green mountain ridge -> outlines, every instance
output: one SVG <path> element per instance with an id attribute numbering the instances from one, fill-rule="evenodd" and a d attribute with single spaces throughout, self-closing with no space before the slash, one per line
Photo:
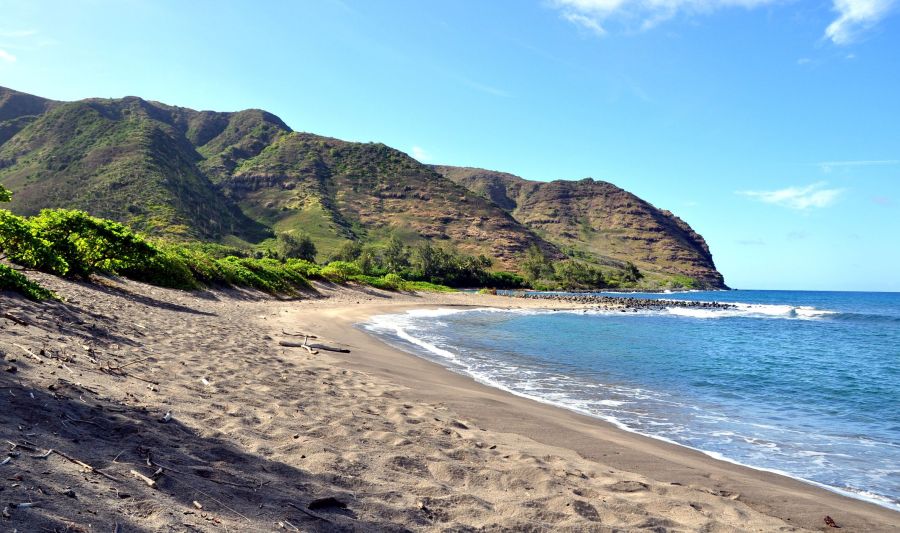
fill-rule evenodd
<path id="1" fill-rule="evenodd" d="M 351 142 L 291 130 L 279 117 L 259 109 L 231 112 L 197 111 L 133 97 L 57 102 L 0 87 L 0 182 L 14 192 L 11 210 L 27 215 L 49 207 L 75 208 L 128 224 L 140 231 L 182 239 L 202 239 L 246 246 L 263 246 L 275 233 L 303 231 L 311 235 L 324 255 L 350 240 L 378 243 L 395 234 L 409 244 L 422 241 L 450 244 L 466 254 L 491 256 L 497 269 L 516 270 L 527 248 L 537 246 L 552 260 L 571 257 L 616 269 L 629 260 L 661 280 L 673 275 L 688 276 L 709 287 L 725 287 L 704 241 L 683 221 L 606 182 L 530 182 L 507 174 L 455 167 L 430 167 L 384 144 Z"/>

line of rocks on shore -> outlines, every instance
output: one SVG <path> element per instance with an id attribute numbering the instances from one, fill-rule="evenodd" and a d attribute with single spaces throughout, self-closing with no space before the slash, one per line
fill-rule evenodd
<path id="1" fill-rule="evenodd" d="M 544 293 L 516 292 L 508 295 L 516 298 L 547 300 L 557 302 L 566 302 L 597 306 L 601 308 L 636 312 L 640 310 L 657 311 L 675 307 L 697 309 L 733 309 L 737 307 L 733 304 L 716 302 L 673 300 L 666 300 L 639 298 L 590 295 L 571 295 Z"/>

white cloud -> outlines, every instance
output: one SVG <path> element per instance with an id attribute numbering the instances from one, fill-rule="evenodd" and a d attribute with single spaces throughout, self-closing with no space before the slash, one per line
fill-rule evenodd
<path id="1" fill-rule="evenodd" d="M 826 189 L 827 182 L 818 182 L 804 187 L 792 187 L 771 191 L 737 191 L 738 194 L 758 200 L 762 202 L 798 210 L 805 210 L 811 208 L 823 208 L 833 205 L 844 189 Z"/>
<path id="2" fill-rule="evenodd" d="M 580 27 L 587 29 L 600 36 L 606 35 L 607 23 L 614 19 L 632 27 L 637 26 L 644 30 L 649 29 L 680 14 L 689 15 L 707 14 L 724 8 L 740 8 L 751 9 L 778 3 L 787 3 L 787 0 L 550 0 L 552 5 L 560 10 L 562 18 Z M 832 0 L 832 8 L 839 16 L 825 29 L 825 37 L 839 46 L 853 42 L 859 34 L 869 29 L 890 13 L 897 0 Z"/>
<path id="3" fill-rule="evenodd" d="M 573 12 L 566 11 L 561 15 L 564 19 L 578 26 L 580 26 L 594 33 L 599 36 L 604 36 L 606 33 L 605 29 L 594 19 L 584 15 Z"/>
<path id="4" fill-rule="evenodd" d="M 2 49 L 0 49 L 0 61 L 11 62 L 15 62 L 17 58 L 16 57 L 16 56 Z"/>
<path id="5" fill-rule="evenodd" d="M 775 3 L 782 0 L 553 0 L 552 4 L 561 11 L 561 16 L 566 20 L 589 30 L 600 36 L 607 34 L 604 25 L 609 20 L 615 18 L 631 22 L 638 21 L 641 29 L 649 29 L 664 21 L 681 13 L 690 14 L 706 14 L 721 8 L 740 7 L 749 9 L 764 5 Z"/>
<path id="6" fill-rule="evenodd" d="M 431 154 L 421 147 L 417 146 L 413 146 L 411 150 L 413 158 L 421 162 L 428 162 L 432 158 Z"/>
<path id="7" fill-rule="evenodd" d="M 860 33 L 874 26 L 889 13 L 893 6 L 895 0 L 833 0 L 833 10 L 838 13 L 838 18 L 825 29 L 825 36 L 837 45 L 845 45 L 854 41 Z"/>
<path id="8" fill-rule="evenodd" d="M 822 171 L 827 173 L 832 171 L 834 168 L 849 167 L 877 166 L 888 165 L 900 165 L 900 160 L 847 160 L 845 161 L 827 161 L 818 163 L 818 165 Z"/>

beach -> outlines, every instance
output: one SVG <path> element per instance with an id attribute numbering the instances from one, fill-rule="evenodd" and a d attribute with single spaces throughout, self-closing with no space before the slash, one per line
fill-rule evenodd
<path id="1" fill-rule="evenodd" d="M 38 304 L 3 294 L 0 346 L 3 355 L 0 438 L 9 442 L 1 493 L 4 529 L 91 531 L 121 527 L 121 531 L 382 531 L 828 531 L 827 516 L 846 531 L 893 531 L 900 528 L 900 513 L 789 478 L 721 461 L 694 450 L 624 431 L 597 419 L 509 394 L 387 345 L 355 326 L 375 315 L 422 308 L 543 307 L 547 302 L 468 293 L 395 294 L 369 288 L 317 285 L 318 293 L 300 300 L 282 300 L 244 291 L 181 292 L 111 279 L 99 284 L 74 284 L 47 277 L 45 283 L 67 299 L 68 304 Z M 308 342 L 346 349 L 347 353 L 282 346 L 279 342 L 302 342 L 306 334 L 317 338 Z M 553 302 L 554 307 L 580 308 L 576 302 Z"/>

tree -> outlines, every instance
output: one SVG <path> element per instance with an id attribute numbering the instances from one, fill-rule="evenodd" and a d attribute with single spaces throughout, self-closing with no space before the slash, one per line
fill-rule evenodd
<path id="1" fill-rule="evenodd" d="M 542 251 L 537 245 L 533 244 L 526 252 L 525 257 L 521 264 L 522 270 L 526 279 L 529 283 L 533 283 L 538 280 L 551 276 L 553 272 L 552 267 Z"/>
<path id="2" fill-rule="evenodd" d="M 359 258 L 362 252 L 362 244 L 357 241 L 346 241 L 341 246 L 331 257 L 329 262 L 335 261 L 352 262 Z"/>
<path id="3" fill-rule="evenodd" d="M 316 247 L 310 236 L 304 233 L 297 235 L 286 233 L 280 233 L 277 237 L 278 250 L 282 257 L 287 259 L 292 258 L 302 259 L 311 262 L 315 262 L 317 251 Z"/>
<path id="4" fill-rule="evenodd" d="M 383 270 L 381 259 L 372 248 L 368 246 L 363 248 L 359 256 L 355 262 L 359 267 L 363 274 L 368 275 L 374 275 Z"/>
<path id="5" fill-rule="evenodd" d="M 645 277 L 633 263 L 629 261 L 624 268 L 622 272 L 622 281 L 634 283 Z"/>
<path id="6" fill-rule="evenodd" d="M 604 286 L 604 278 L 601 271 L 597 268 L 574 260 L 569 260 L 556 263 L 556 278 L 564 289 L 587 289 L 600 288 Z"/>
<path id="7" fill-rule="evenodd" d="M 396 235 L 391 235 L 385 248 L 383 258 L 385 267 L 390 272 L 398 273 L 409 267 L 409 250 Z"/>
<path id="8" fill-rule="evenodd" d="M 11 192 L 7 189 L 0 185 L 0 202 L 7 202 L 11 201 Z"/>

